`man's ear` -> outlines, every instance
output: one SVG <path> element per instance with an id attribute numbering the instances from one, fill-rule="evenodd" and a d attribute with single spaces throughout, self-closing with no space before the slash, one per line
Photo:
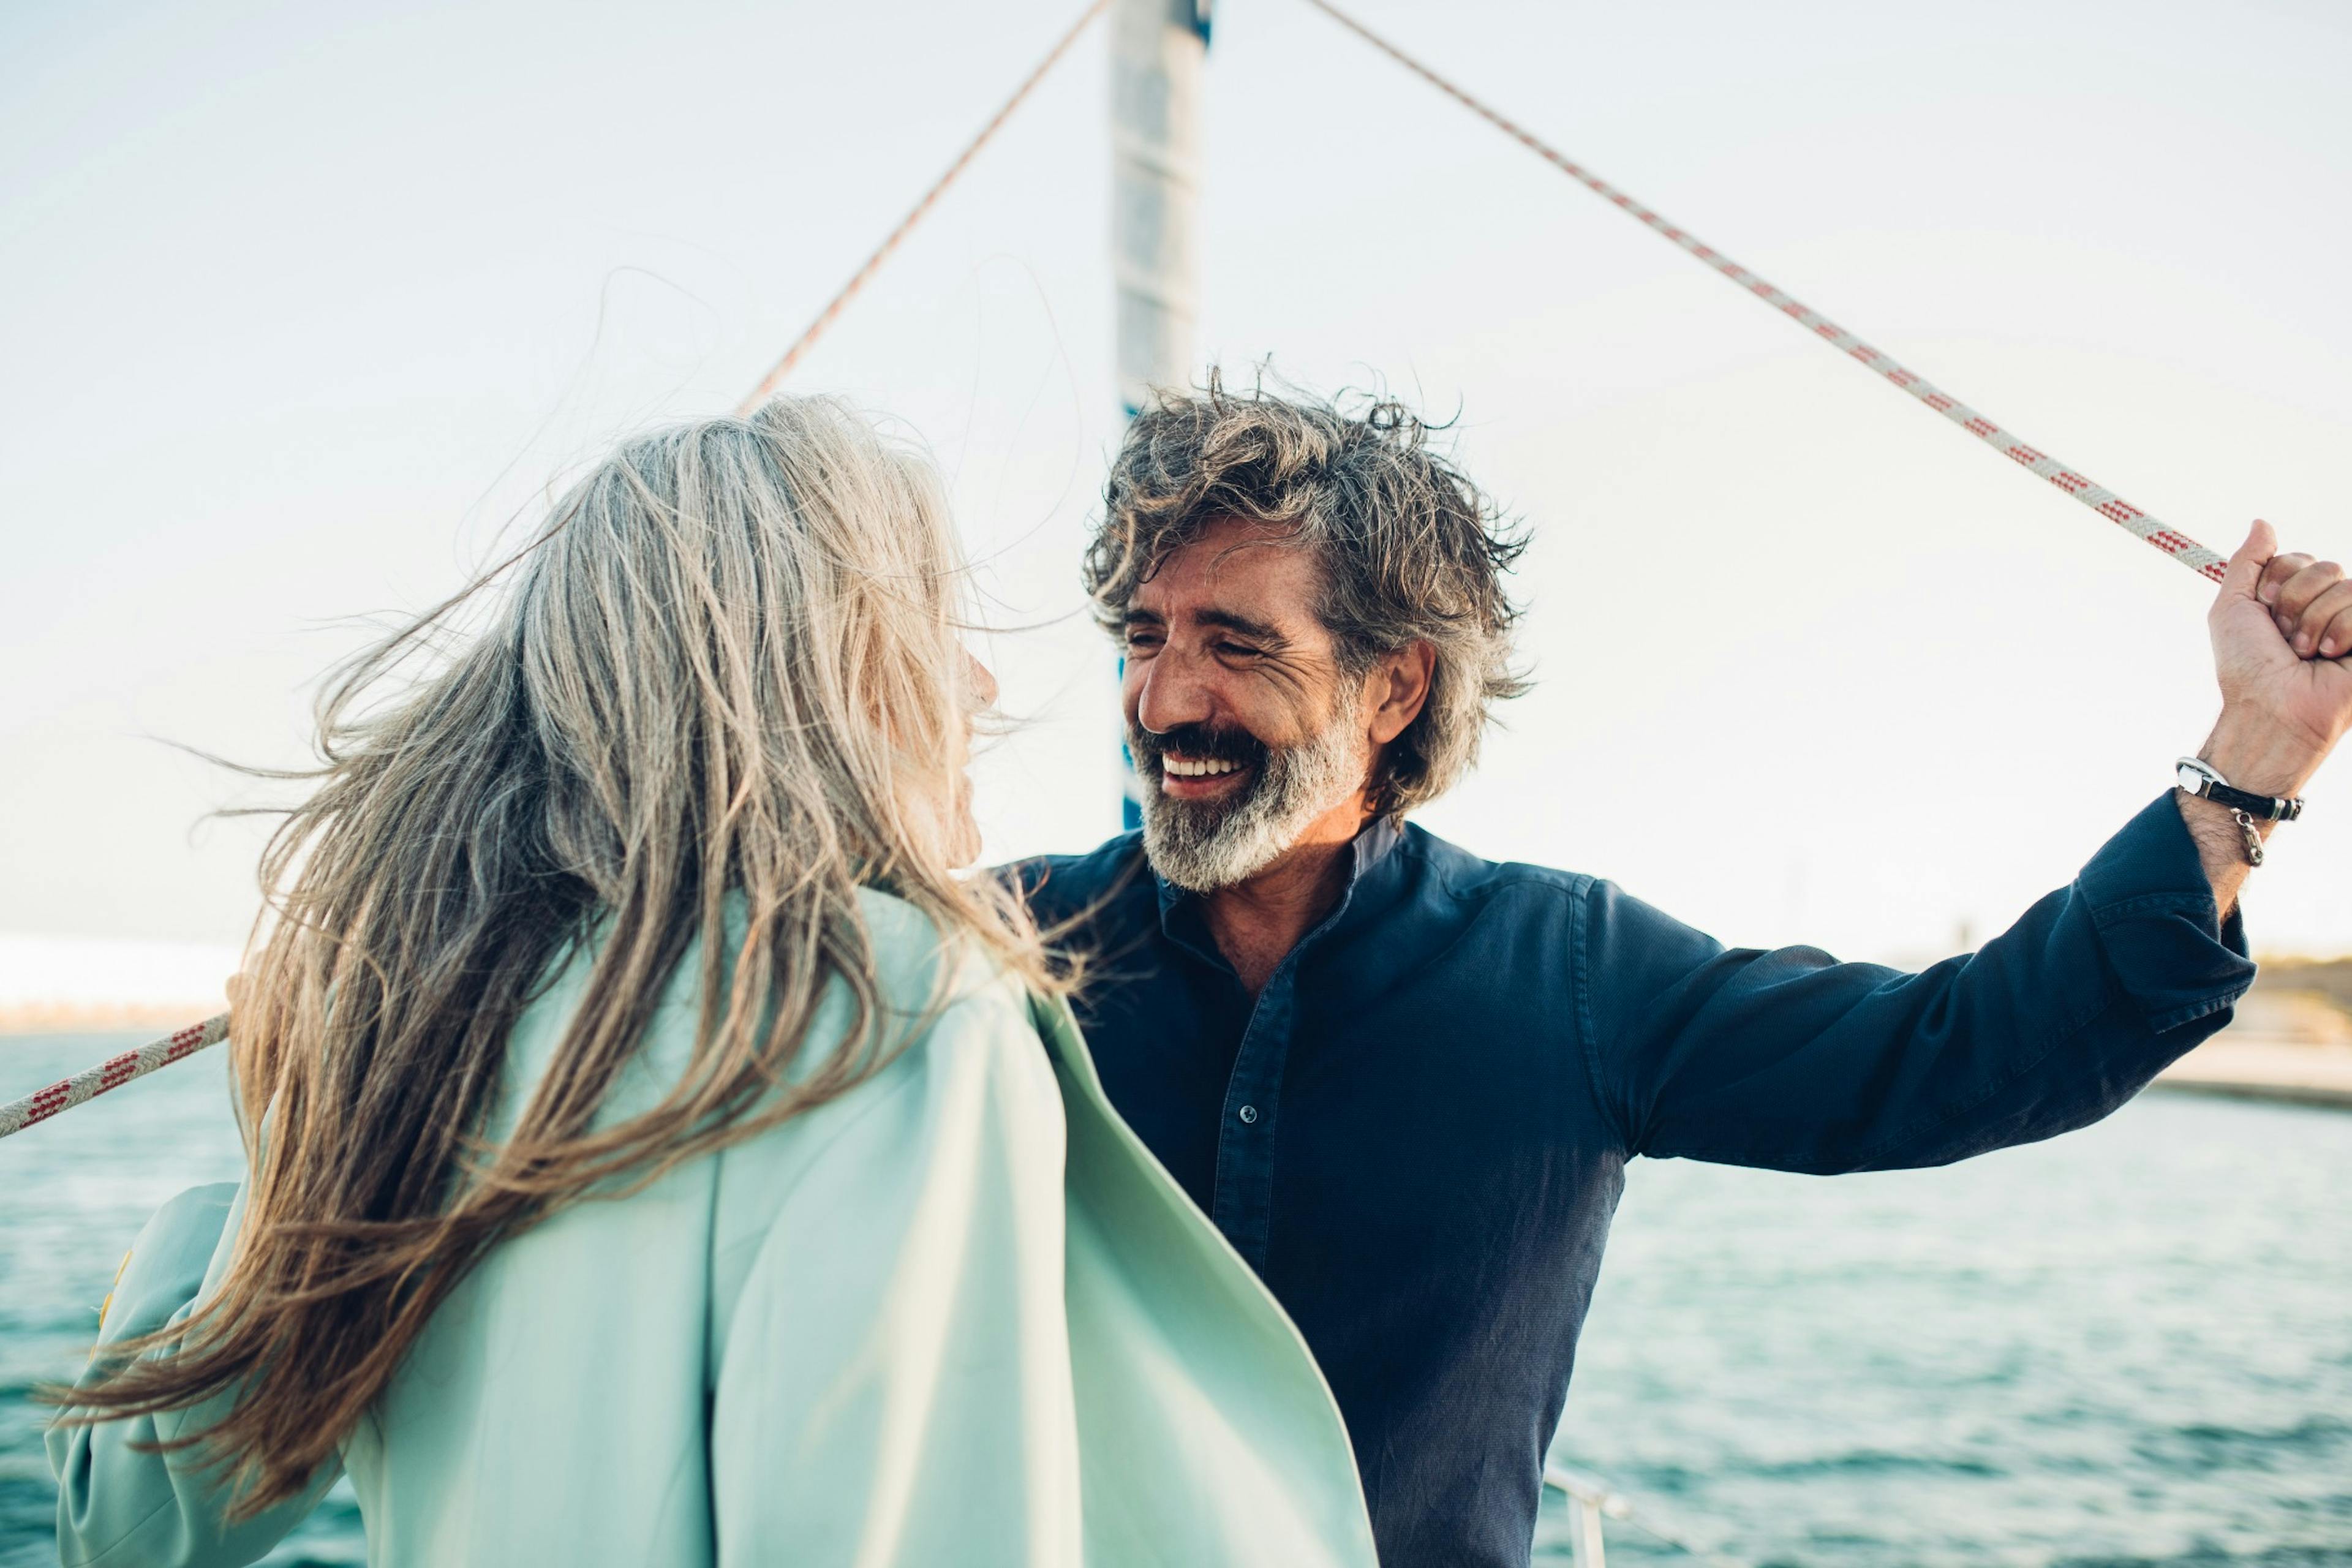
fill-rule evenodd
<path id="1" fill-rule="evenodd" d="M 1418 639 L 1379 659 L 1369 675 L 1366 687 L 1366 702 L 1370 705 L 1368 736 L 1375 745 L 1386 745 L 1403 732 L 1416 719 L 1428 700 L 1433 678 L 1434 648 L 1429 641 Z"/>

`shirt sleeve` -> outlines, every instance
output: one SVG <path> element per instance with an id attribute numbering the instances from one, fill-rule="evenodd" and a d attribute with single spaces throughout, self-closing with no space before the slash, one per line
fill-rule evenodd
<path id="1" fill-rule="evenodd" d="M 301 1496 L 233 1526 L 224 1517 L 231 1499 L 225 1480 L 198 1447 L 156 1454 L 146 1447 L 201 1431 L 227 1408 L 225 1396 L 188 1409 L 89 1425 L 55 1425 L 46 1436 L 48 1456 L 58 1484 L 58 1544 L 63 1568 L 233 1568 L 262 1558 L 308 1514 L 340 1474 L 339 1464 L 328 1464 Z M 140 1234 L 111 1293 L 87 1380 L 109 1360 L 109 1346 L 182 1322 L 216 1282 L 235 1237 L 244 1194 L 236 1183 L 191 1188 L 163 1206 Z"/>
<path id="2" fill-rule="evenodd" d="M 1630 1152 L 1821 1173 L 1938 1164 L 2084 1126 L 2119 1107 L 2167 1065 L 2222 1026 L 2254 974 L 2239 918 L 2219 923 L 2210 883 L 2169 794 L 2147 807 L 2102 847 L 2071 885 L 2046 897 L 1982 950 L 1916 973 L 1835 960 L 1815 949 L 1729 950 L 1602 882 L 1586 900 L 1579 1004 L 1596 1081 L 1620 1121 Z"/>
<path id="3" fill-rule="evenodd" d="M 794 1179 L 753 1260 L 723 1336 L 711 1428 L 713 1504 L 721 1564 L 856 1563 L 885 1568 L 950 1563 L 984 1568 L 1076 1568 L 1081 1559 L 1079 1472 L 1064 1287 L 1064 1122 L 1060 1096 L 1025 1003 L 1008 981 L 954 1005 L 886 1073 L 854 1091 L 821 1154 Z"/>

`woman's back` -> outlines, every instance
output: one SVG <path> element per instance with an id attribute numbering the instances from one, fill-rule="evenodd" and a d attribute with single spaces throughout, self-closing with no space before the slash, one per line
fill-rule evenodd
<path id="1" fill-rule="evenodd" d="M 1078 1502 L 1057 1484 L 1074 1467 L 1038 1468 L 1074 1450 L 1066 1357 L 1050 1353 L 1062 1313 L 1059 1234 L 1022 1234 L 1061 1208 L 1062 1121 L 1055 1083 L 1018 988 L 972 962 L 945 1013 L 874 1078 L 849 1094 L 672 1172 L 627 1197 L 579 1203 L 493 1251 L 445 1304 L 345 1450 L 376 1564 L 710 1563 L 717 1538 L 734 1537 L 728 1561 L 781 1561 L 783 1542 L 812 1563 L 963 1561 L 974 1537 L 992 1542 L 989 1561 L 1074 1563 Z M 912 1016 L 931 999 L 934 933 L 918 912 L 885 894 L 862 898 L 890 1005 Z M 658 1100 L 684 1070 L 700 1001 L 685 963 L 610 1109 L 617 1118 Z M 587 972 L 583 953 L 520 1023 L 509 1046 L 505 1108 L 518 1106 L 542 1073 Z M 800 1058 L 823 1060 L 848 1010 L 836 990 Z M 945 1385 L 922 1375 L 941 1364 L 956 1369 Z"/>
<path id="2" fill-rule="evenodd" d="M 460 1563 L 962 1563 L 1063 1564 L 1079 1562 L 1075 1420 L 1062 1320 L 1062 1110 L 1019 986 L 975 958 L 961 965 L 947 1005 L 885 1068 L 849 1093 L 666 1173 L 642 1190 L 578 1202 L 490 1250 L 440 1307 L 342 1448 L 375 1568 L 434 1568 Z M 246 1563 L 301 1518 L 323 1486 L 237 1530 L 221 1530 L 185 1474 L 119 1460 L 147 1421 L 56 1432 L 66 1563 Z M 104 1340 L 161 1328 L 142 1309 L 187 1303 L 191 1270 L 211 1289 L 226 1265 L 245 1194 L 240 1186 L 166 1209 L 133 1250 Z M 660 1100 L 686 1071 L 702 1000 L 696 964 L 681 963 L 602 1120 L 618 1121 Z M 583 942 L 513 1030 L 492 1131 L 502 1142 L 550 1067 L 594 960 Z M 886 893 L 861 894 L 887 1004 L 914 1023 L 935 999 L 936 932 L 919 912 Z M 847 995 L 835 988 L 796 1060 L 818 1064 L 847 1025 Z M 164 1442 L 202 1427 L 203 1407 L 148 1419 Z"/>
<path id="3" fill-rule="evenodd" d="M 1370 1568 L 1373 1552 L 1344 1427 L 1302 1341 L 1253 1275 L 1110 1111 L 1066 1018 L 976 957 L 959 963 L 945 1005 L 882 1070 L 840 1099 L 671 1170 L 640 1191 L 581 1202 L 494 1247 L 442 1305 L 341 1450 L 376 1568 L 473 1563 L 955 1565 L 1076 1568 L 1079 1563 Z M 228 1529 L 192 1463 L 127 1452 L 201 1427 L 201 1409 L 53 1433 L 65 1563 L 206 1568 L 252 1562 L 304 1515 L 332 1476 L 245 1525 Z M 104 1341 L 160 1328 L 226 1266 L 240 1193 L 205 1188 L 161 1213 L 133 1251 Z M 935 999 L 936 931 L 917 910 L 870 889 L 860 897 L 890 1005 L 911 1019 Z M 684 1068 L 701 999 L 686 963 L 611 1104 L 616 1118 L 660 1097 Z M 509 1044 L 499 1131 L 544 1073 L 593 957 L 581 951 L 522 1018 Z M 845 1026 L 846 999 L 836 992 L 820 1011 L 820 1031 Z"/>

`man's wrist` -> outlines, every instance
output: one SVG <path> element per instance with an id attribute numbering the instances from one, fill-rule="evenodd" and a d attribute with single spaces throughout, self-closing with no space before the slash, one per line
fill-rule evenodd
<path id="1" fill-rule="evenodd" d="M 2198 756 L 2237 789 L 2260 795 L 2284 797 L 2297 796 L 2315 769 L 2324 751 L 2305 743 L 2276 721 L 2250 717 L 2226 707 Z"/>

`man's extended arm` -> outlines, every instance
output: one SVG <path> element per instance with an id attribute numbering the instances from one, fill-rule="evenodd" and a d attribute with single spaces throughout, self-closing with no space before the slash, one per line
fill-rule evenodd
<path id="1" fill-rule="evenodd" d="M 1811 948 L 1735 952 L 1602 884 L 1587 900 L 1582 924 L 1578 1026 L 1598 1089 L 1620 1121 L 1629 1152 L 1820 1173 L 1937 1163 L 2079 1127 L 2114 1110 L 2169 1062 L 2221 1026 L 2253 974 L 2235 907 L 2247 870 L 2243 837 L 2225 808 L 2175 793 L 2145 809 L 2093 858 L 2072 885 L 2045 898 L 1980 952 L 1915 973 L 1836 962 Z M 2352 720 L 2352 589 L 2334 565 L 2277 553 L 2268 527 L 2259 524 L 2232 563 L 2210 619 L 2224 710 L 2203 755 L 2236 786 L 2271 795 L 2296 793 Z"/>
<path id="2" fill-rule="evenodd" d="M 2172 800 L 2158 795 L 2097 853 L 2071 885 L 2040 900 L 2010 929 L 1976 952 L 1915 973 L 1836 961 L 1816 949 L 1730 950 L 1604 883 L 1585 900 L 1582 971 L 1589 1000 L 1580 1020 L 1597 1086 L 1622 1127 L 1628 1152 L 1822 1173 L 1937 1164 L 2077 1128 L 2111 1112 L 2164 1067 L 2224 1025 L 2254 973 L 2237 919 L 2221 920 L 2196 848 Z"/>

